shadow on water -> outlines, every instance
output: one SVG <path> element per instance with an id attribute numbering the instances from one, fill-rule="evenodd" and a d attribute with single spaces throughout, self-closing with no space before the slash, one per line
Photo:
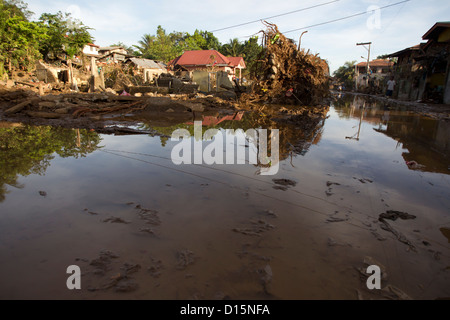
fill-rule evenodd
<path id="1" fill-rule="evenodd" d="M 373 130 L 383 134 L 397 141 L 398 147 L 404 149 L 402 155 L 411 170 L 450 174 L 450 122 L 445 120 L 436 120 L 410 111 L 405 107 L 394 107 L 387 103 L 365 97 L 347 95 L 340 99 L 336 99 L 333 103 L 334 107 L 341 119 L 356 119 L 374 126 Z M 348 137 L 348 139 L 358 139 L 358 132 L 352 137 Z"/>
<path id="2" fill-rule="evenodd" d="M 36 174 L 43 175 L 56 155 L 65 158 L 71 157 L 75 158 L 84 157 L 88 154 L 96 150 L 101 140 L 99 134 L 83 129 L 68 129 L 45 126 L 40 127 L 4 124 L 0 128 L 0 149 L 1 153 L 0 162 L 0 202 L 3 202 L 7 193 L 7 185 L 17 188 L 25 187 L 18 182 L 19 176 L 26 176 L 32 174 Z"/>

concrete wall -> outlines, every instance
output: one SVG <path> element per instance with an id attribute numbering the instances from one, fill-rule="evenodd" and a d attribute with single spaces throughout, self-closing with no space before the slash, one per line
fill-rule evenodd
<path id="1" fill-rule="evenodd" d="M 194 71 L 192 74 L 193 81 L 197 83 L 199 86 L 199 90 L 204 92 L 208 92 L 210 91 L 209 76 L 209 72 L 207 71 Z"/>

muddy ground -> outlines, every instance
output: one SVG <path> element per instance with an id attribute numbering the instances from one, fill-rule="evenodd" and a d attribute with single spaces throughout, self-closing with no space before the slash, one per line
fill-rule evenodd
<path id="1" fill-rule="evenodd" d="M 121 96 L 111 93 L 79 93 L 51 94 L 40 96 L 32 91 L 20 89 L 0 89 L 0 118 L 4 121 L 34 125 L 48 125 L 69 128 L 92 129 L 100 133 L 108 133 L 127 134 L 138 133 L 129 128 L 143 121 L 151 121 L 166 125 L 175 124 L 197 120 L 202 120 L 202 116 L 221 116 L 232 115 L 239 111 L 262 112 L 269 114 L 275 121 L 284 122 L 294 122 L 301 128 L 312 126 L 307 119 L 324 118 L 328 112 L 329 106 L 315 106 L 311 107 L 287 106 L 282 107 L 248 103 L 240 103 L 234 100 L 224 100 L 213 95 L 193 94 L 188 95 L 184 94 L 166 96 L 157 94 L 153 94 L 140 97 L 130 96 Z"/>

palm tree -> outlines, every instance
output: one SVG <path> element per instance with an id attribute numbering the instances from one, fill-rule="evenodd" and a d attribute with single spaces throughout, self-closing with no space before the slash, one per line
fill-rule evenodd
<path id="1" fill-rule="evenodd" d="M 144 34 L 141 39 L 138 43 L 140 45 L 134 45 L 134 47 L 138 49 L 141 55 L 145 55 L 149 52 L 151 47 L 156 39 L 156 37 L 152 35 L 148 34 Z"/>
<path id="2" fill-rule="evenodd" d="M 242 55 L 243 51 L 243 45 L 239 42 L 238 38 L 233 38 L 235 39 L 230 39 L 229 43 L 226 44 L 222 46 L 222 53 L 228 56 L 232 56 L 234 57 Z"/>

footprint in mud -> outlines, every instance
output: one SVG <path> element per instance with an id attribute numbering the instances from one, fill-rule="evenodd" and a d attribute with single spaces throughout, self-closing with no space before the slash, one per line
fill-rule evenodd
<path id="1" fill-rule="evenodd" d="M 153 264 L 149 267 L 147 269 L 152 277 L 154 278 L 158 278 L 160 277 L 162 273 L 161 271 L 164 267 L 162 261 L 160 260 L 156 260 L 152 258 L 151 257 L 152 263 Z"/>
<path id="2" fill-rule="evenodd" d="M 117 292 L 132 292 L 138 289 L 138 284 L 130 275 L 138 272 L 142 267 L 138 264 L 134 264 L 125 262 L 117 271 L 114 270 L 116 265 L 121 263 L 118 260 L 119 256 L 108 250 L 103 250 L 96 259 L 90 261 L 89 265 L 92 269 L 87 272 L 85 276 L 86 278 L 90 273 L 101 279 L 101 284 L 97 286 L 91 286 L 86 289 L 91 292 L 100 291 L 104 291 L 112 289 Z M 93 281 L 98 281 L 96 277 Z"/>
<path id="3" fill-rule="evenodd" d="M 266 265 L 265 267 L 257 270 L 258 274 L 259 272 L 260 277 L 261 285 L 262 283 L 264 293 L 269 294 L 269 285 L 271 282 L 273 277 L 273 273 L 272 269 L 270 265 Z"/>
<path id="4" fill-rule="evenodd" d="M 281 190 L 284 191 L 288 190 L 288 188 L 296 186 L 297 182 L 287 179 L 274 179 L 272 180 L 276 185 L 272 187 L 277 190 Z"/>
<path id="5" fill-rule="evenodd" d="M 136 205 L 135 209 L 138 210 L 138 214 L 141 219 L 144 220 L 146 224 L 150 224 L 155 226 L 159 226 L 161 223 L 161 221 L 158 215 L 158 211 L 144 208 L 140 205 Z"/>
<path id="6" fill-rule="evenodd" d="M 119 223 L 124 224 L 128 224 L 132 223 L 130 222 L 118 217 L 112 217 L 108 218 L 104 220 L 103 221 L 103 222 L 108 223 L 108 222 L 111 223 Z"/>
<path id="7" fill-rule="evenodd" d="M 278 218 L 278 216 L 274 211 L 270 210 L 266 209 L 268 210 L 265 210 L 262 214 L 268 217 L 273 218 Z"/>
<path id="8" fill-rule="evenodd" d="M 335 217 L 331 217 L 326 220 L 327 223 L 336 223 L 349 221 L 349 218 L 341 218 Z"/>
<path id="9" fill-rule="evenodd" d="M 237 233 L 239 233 L 250 236 L 255 236 L 260 237 L 262 233 L 272 230 L 276 227 L 275 226 L 263 220 L 259 220 L 257 221 L 251 221 L 251 225 L 249 227 L 245 228 L 233 228 L 232 230 Z"/>
<path id="10" fill-rule="evenodd" d="M 366 178 L 361 178 L 353 177 L 353 179 L 357 180 L 363 184 L 369 183 L 373 183 L 373 180 Z"/>
<path id="11" fill-rule="evenodd" d="M 342 185 L 339 183 L 334 182 L 330 181 L 327 181 L 326 186 L 327 184 L 328 190 L 326 191 L 325 192 L 328 197 L 334 195 L 332 187 L 333 185 L 338 186 Z"/>
<path id="12" fill-rule="evenodd" d="M 177 262 L 176 267 L 178 270 L 182 270 L 186 269 L 189 265 L 192 265 L 195 261 L 195 257 L 193 252 L 189 250 L 183 250 L 177 252 Z"/>

